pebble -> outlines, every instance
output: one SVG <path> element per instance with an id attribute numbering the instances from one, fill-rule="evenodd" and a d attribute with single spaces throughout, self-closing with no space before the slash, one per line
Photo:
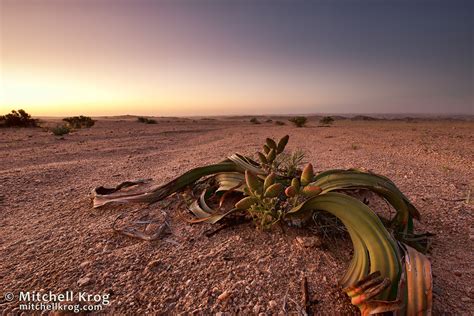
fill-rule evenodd
<path id="1" fill-rule="evenodd" d="M 87 277 L 82 277 L 84 278 L 80 278 L 77 282 L 78 285 L 80 286 L 84 286 L 90 284 L 91 280 L 91 278 Z"/>
<path id="2" fill-rule="evenodd" d="M 151 261 L 147 264 L 147 265 L 145 269 L 145 271 L 152 271 L 159 267 L 162 263 L 160 260 L 153 260 Z"/>
<path id="3" fill-rule="evenodd" d="M 81 263 L 80 266 L 82 268 L 84 268 L 88 266 L 91 262 L 89 261 L 85 261 Z"/>
<path id="4" fill-rule="evenodd" d="M 316 236 L 305 237 L 299 236 L 296 238 L 297 243 L 306 248 L 317 248 L 322 246 L 322 242 L 320 238 Z"/>
<path id="5" fill-rule="evenodd" d="M 461 301 L 464 302 L 470 302 L 471 300 L 469 297 L 465 296 L 463 297 L 461 297 Z"/>
<path id="6" fill-rule="evenodd" d="M 276 307 L 277 306 L 277 302 L 274 300 L 272 300 L 268 302 L 269 308 L 271 308 L 271 309 Z"/>
<path id="7" fill-rule="evenodd" d="M 457 276 L 462 276 L 462 272 L 457 270 L 453 272 L 455 273 L 454 274 Z"/>
<path id="8" fill-rule="evenodd" d="M 256 304 L 253 308 L 253 312 L 256 314 L 260 314 L 259 313 L 261 309 L 261 306 L 257 304 L 257 306 Z"/>
<path id="9" fill-rule="evenodd" d="M 220 301 L 227 300 L 225 299 L 229 298 L 230 294 L 230 292 L 226 290 L 227 291 L 225 291 L 218 296 L 217 299 Z"/>

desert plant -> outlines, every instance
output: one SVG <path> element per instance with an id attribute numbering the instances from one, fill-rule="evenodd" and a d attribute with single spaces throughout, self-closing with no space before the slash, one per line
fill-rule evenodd
<path id="1" fill-rule="evenodd" d="M 89 128 L 93 126 L 96 122 L 91 118 L 86 116 L 80 115 L 81 116 L 67 117 L 62 120 L 68 123 L 68 127 L 75 129 L 85 128 Z"/>
<path id="2" fill-rule="evenodd" d="M 303 127 L 305 126 L 307 122 L 307 118 L 303 116 L 297 116 L 299 117 L 294 117 L 289 119 L 288 121 L 292 122 L 296 127 Z"/>
<path id="3" fill-rule="evenodd" d="M 327 125 L 333 124 L 334 120 L 331 116 L 325 116 L 323 117 L 318 121 L 322 124 Z"/>
<path id="4" fill-rule="evenodd" d="M 31 117 L 32 116 L 22 109 L 17 110 L 19 111 L 13 110 L 12 109 L 11 113 L 1 116 L 0 117 L 0 127 L 34 127 L 38 126 L 37 121 L 37 120 L 31 118 Z"/>
<path id="5" fill-rule="evenodd" d="M 250 119 L 250 122 L 253 124 L 261 124 L 259 120 L 256 118 L 254 117 Z"/>
<path id="6" fill-rule="evenodd" d="M 70 128 L 68 126 L 64 125 L 57 125 L 57 126 L 51 129 L 52 133 L 57 136 L 62 136 L 70 133 Z"/>
<path id="7" fill-rule="evenodd" d="M 286 125 L 285 122 L 281 121 L 275 121 L 275 124 L 280 126 L 285 125 Z"/>
<path id="8" fill-rule="evenodd" d="M 137 120 L 139 122 L 147 124 L 157 124 L 157 121 L 154 119 L 152 119 L 144 117 L 138 117 Z"/>
<path id="9" fill-rule="evenodd" d="M 430 314 L 432 298 L 432 282 L 430 262 L 421 252 L 426 251 L 429 234 L 415 234 L 414 229 L 414 219 L 420 219 L 420 213 L 391 180 L 383 176 L 359 170 L 329 170 L 316 174 L 311 163 L 299 169 L 304 157 L 301 153 L 285 154 L 285 149 L 289 139 L 288 135 L 277 141 L 267 138 L 262 150 L 257 153 L 259 163 L 249 157 L 235 154 L 216 164 L 195 168 L 166 184 L 134 193 L 127 188 L 134 186 L 140 188 L 141 181 L 127 181 L 114 188 L 97 187 L 94 192 L 94 208 L 111 203 L 138 202 L 154 203 L 192 186 L 192 191 L 201 191 L 198 198 L 189 204 L 189 210 L 196 217 L 189 222 L 216 223 L 234 213 L 239 213 L 252 219 L 257 227 L 268 230 L 277 223 L 285 223 L 291 226 L 303 226 L 311 220 L 316 212 L 325 211 L 338 218 L 345 227 L 352 241 L 354 251 L 352 260 L 340 283 L 354 305 L 358 307 L 363 315 L 393 311 L 411 314 Z M 396 210 L 393 218 L 384 218 L 378 215 L 364 203 L 347 194 L 360 189 L 373 191 L 387 201 Z M 207 178 L 198 182 L 203 176 Z"/>

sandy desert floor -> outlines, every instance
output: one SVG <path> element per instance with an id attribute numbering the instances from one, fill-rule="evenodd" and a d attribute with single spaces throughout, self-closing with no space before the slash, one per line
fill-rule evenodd
<path id="1" fill-rule="evenodd" d="M 215 313 L 271 314 L 298 313 L 301 296 L 300 284 L 302 273 L 308 278 L 312 313 L 355 312 L 347 297 L 341 293 L 336 283 L 350 259 L 349 241 L 344 239 L 322 240 L 322 246 L 302 246 L 296 240 L 298 236 L 310 241 L 315 234 L 306 229 L 287 228 L 264 232 L 257 230 L 249 223 L 225 229 L 208 238 L 205 233 L 214 228 L 207 224 L 190 225 L 181 219 L 187 210 L 175 203 L 167 206 L 167 201 L 150 206 L 122 205 L 91 209 L 90 190 L 99 185 L 114 185 L 129 179 L 150 178 L 162 183 L 194 167 L 219 161 L 235 152 L 252 155 L 258 150 L 266 137 L 279 137 L 290 134 L 289 149 L 302 148 L 317 169 L 362 167 L 390 177 L 421 211 L 422 221 L 416 225 L 418 230 L 435 233 L 430 254 L 434 277 L 434 313 L 474 314 L 474 235 L 473 204 L 465 202 L 474 185 L 474 122 L 434 121 L 409 122 L 399 121 L 338 121 L 331 127 L 318 127 L 314 121 L 307 127 L 277 126 L 272 123 L 250 124 L 246 118 L 191 119 L 159 119 L 157 125 L 148 125 L 125 119 L 101 119 L 91 128 L 76 131 L 60 139 L 41 129 L 1 129 L 0 137 L 0 310 L 14 310 L 19 302 L 7 302 L 2 295 L 7 292 L 31 291 L 61 293 L 67 290 L 110 295 L 111 301 L 104 313 L 141 313 L 145 312 L 210 314 Z M 126 212 L 125 225 L 139 219 L 161 221 L 163 217 L 162 209 L 171 212 L 171 231 L 165 240 L 147 242 L 114 233 L 110 226 L 119 213 Z M 145 228 L 152 232 L 157 224 L 152 222 Z"/>

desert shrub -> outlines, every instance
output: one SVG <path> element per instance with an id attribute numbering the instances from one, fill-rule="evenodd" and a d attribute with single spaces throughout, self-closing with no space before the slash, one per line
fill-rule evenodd
<path id="1" fill-rule="evenodd" d="M 256 124 L 261 124 L 259 120 L 258 119 L 254 117 L 255 118 L 251 118 L 250 121 L 251 123 Z"/>
<path id="2" fill-rule="evenodd" d="M 281 121 L 275 121 L 275 124 L 280 126 L 285 125 L 286 125 L 285 122 Z"/>
<path id="3" fill-rule="evenodd" d="M 268 119 L 264 122 L 269 123 L 273 122 L 273 120 L 272 119 Z"/>
<path id="4" fill-rule="evenodd" d="M 0 127 L 34 127 L 38 126 L 37 124 L 37 120 L 31 118 L 31 117 L 32 116 L 22 109 L 17 110 L 19 111 L 13 110 L 12 109 L 11 113 L 1 116 L 0 117 Z"/>
<path id="5" fill-rule="evenodd" d="M 304 127 L 307 122 L 307 118 L 303 116 L 297 116 L 299 117 L 294 117 L 288 120 L 288 121 L 292 122 L 295 126 L 300 127 Z"/>
<path id="6" fill-rule="evenodd" d="M 334 119 L 330 116 L 324 116 L 326 117 L 321 118 L 319 122 L 322 124 L 328 125 L 333 123 L 334 121 Z"/>
<path id="7" fill-rule="evenodd" d="M 154 119 L 152 119 L 144 117 L 138 117 L 137 120 L 139 122 L 147 124 L 157 124 L 157 121 Z"/>
<path id="8" fill-rule="evenodd" d="M 67 122 L 69 127 L 75 129 L 84 128 L 82 127 L 87 128 L 92 127 L 95 123 L 95 121 L 91 118 L 86 116 L 80 115 L 82 116 L 77 116 L 65 118 L 64 117 L 63 121 Z"/>
<path id="9" fill-rule="evenodd" d="M 68 126 L 64 125 L 58 125 L 51 130 L 54 135 L 58 136 L 62 136 L 70 133 L 70 128 Z"/>

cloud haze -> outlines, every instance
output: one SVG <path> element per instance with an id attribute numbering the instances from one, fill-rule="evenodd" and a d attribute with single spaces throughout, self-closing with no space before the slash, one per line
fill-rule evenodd
<path id="1" fill-rule="evenodd" d="M 119 114 L 182 115 L 343 112 L 350 113 L 473 113 L 473 37 L 474 5 L 467 1 L 206 1 L 22 1 L 0 0 L 1 28 L 1 63 L 0 108 L 2 113 L 22 106 L 37 115 L 87 114 L 92 115 Z"/>

